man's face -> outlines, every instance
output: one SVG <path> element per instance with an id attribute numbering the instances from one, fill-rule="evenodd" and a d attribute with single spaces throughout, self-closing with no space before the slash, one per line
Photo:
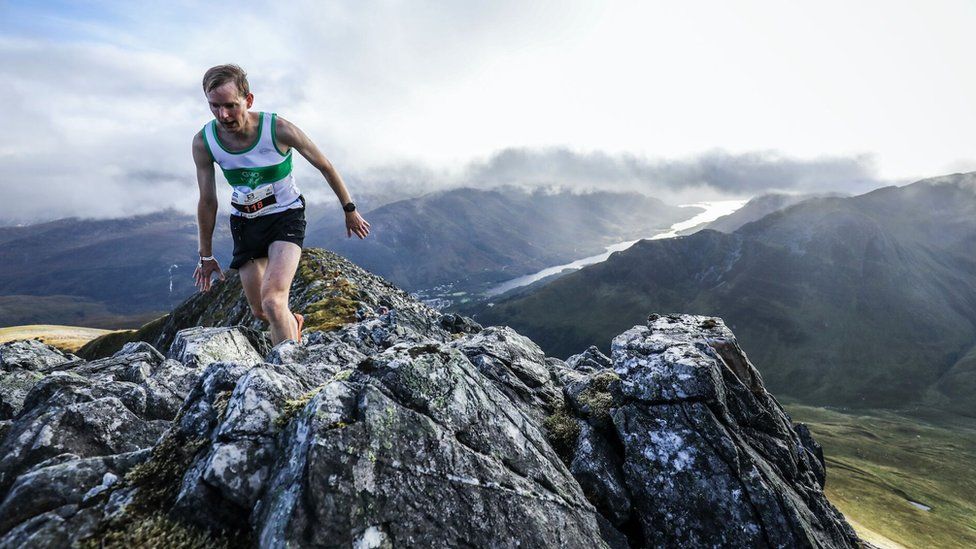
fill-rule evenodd
<path id="1" fill-rule="evenodd" d="M 253 94 L 242 96 L 233 82 L 227 82 L 206 94 L 213 115 L 226 132 L 238 132 L 244 127 L 248 109 L 253 105 Z"/>

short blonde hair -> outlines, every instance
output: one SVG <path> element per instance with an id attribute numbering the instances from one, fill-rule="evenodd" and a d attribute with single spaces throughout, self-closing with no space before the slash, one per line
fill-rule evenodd
<path id="1" fill-rule="evenodd" d="M 214 89 L 229 82 L 233 82 L 236 86 L 241 96 L 245 97 L 250 93 L 246 72 L 239 66 L 235 64 L 226 64 L 213 67 L 207 70 L 204 75 L 202 83 L 204 92 L 209 93 Z"/>

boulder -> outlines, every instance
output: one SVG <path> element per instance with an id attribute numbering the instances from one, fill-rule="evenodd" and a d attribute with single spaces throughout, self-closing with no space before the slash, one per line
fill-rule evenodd
<path id="1" fill-rule="evenodd" d="M 815 458 L 816 445 L 802 427 L 794 427 L 776 400 L 765 389 L 759 374 L 720 319 L 688 315 L 652 316 L 646 326 L 637 326 L 612 340 L 612 369 L 596 370 L 566 385 L 567 399 L 575 415 L 585 422 L 571 456 L 573 472 L 604 517 L 627 535 L 634 546 L 854 547 L 859 543 L 855 533 L 822 493 L 823 461 Z M 567 364 L 592 363 L 591 357 L 572 357 Z"/>
<path id="2" fill-rule="evenodd" d="M 74 355 L 65 353 L 54 347 L 35 339 L 19 340 L 0 344 L 0 370 L 11 371 L 15 369 L 22 369 L 39 371 L 51 366 L 79 359 Z"/>

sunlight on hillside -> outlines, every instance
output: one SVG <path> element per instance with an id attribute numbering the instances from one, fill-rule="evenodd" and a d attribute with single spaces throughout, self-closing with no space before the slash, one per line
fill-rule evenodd
<path id="1" fill-rule="evenodd" d="M 976 547 L 976 434 L 973 419 L 942 415 L 920 419 L 883 411 L 847 412 L 797 405 L 786 405 L 793 420 L 807 423 L 814 437 L 823 447 L 827 464 L 827 484 L 825 490 L 831 502 L 840 509 L 863 538 L 882 547 L 945 548 Z"/>
<path id="2" fill-rule="evenodd" d="M 63 351 L 74 352 L 86 343 L 94 338 L 111 332 L 111 330 L 59 325 L 25 325 L 0 328 L 0 343 L 24 339 L 38 339 Z"/>

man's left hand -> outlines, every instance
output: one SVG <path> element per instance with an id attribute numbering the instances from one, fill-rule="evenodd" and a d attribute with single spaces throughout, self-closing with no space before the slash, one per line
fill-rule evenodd
<path id="1" fill-rule="evenodd" d="M 357 235 L 360 239 L 364 239 L 369 233 L 370 224 L 366 220 L 362 218 L 358 212 L 354 211 L 352 212 L 347 212 L 345 218 L 347 233 L 347 237 L 351 237 L 353 234 Z"/>

